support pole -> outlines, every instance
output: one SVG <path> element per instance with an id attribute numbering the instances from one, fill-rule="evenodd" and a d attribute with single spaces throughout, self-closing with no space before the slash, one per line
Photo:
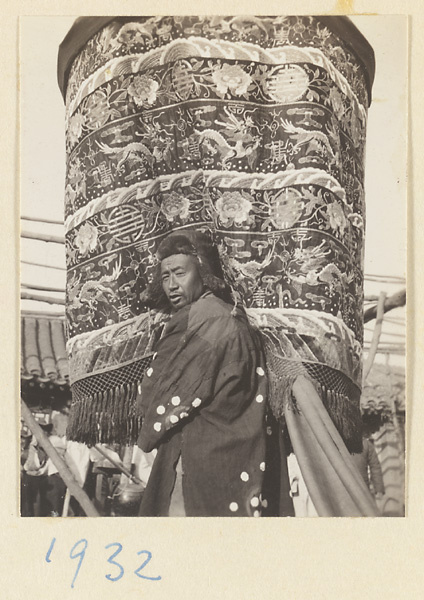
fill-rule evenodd
<path id="1" fill-rule="evenodd" d="M 71 495 L 68 487 L 66 490 L 66 491 L 63 508 L 62 513 L 62 517 L 66 517 L 68 516 L 70 501 Z"/>
<path id="2" fill-rule="evenodd" d="M 29 261 L 28 261 L 21 259 L 20 263 L 39 267 L 54 269 L 64 271 L 66 271 L 66 268 L 61 266 L 50 265 Z"/>
<path id="3" fill-rule="evenodd" d="M 406 290 L 404 289 L 390 296 L 385 300 L 384 307 L 384 313 L 406 304 Z M 373 306 L 364 311 L 364 324 L 377 317 L 377 306 Z"/>
<path id="4" fill-rule="evenodd" d="M 85 491 L 80 487 L 73 474 L 67 465 L 62 459 L 40 426 L 36 421 L 26 403 L 21 398 L 21 416 L 35 437 L 57 469 L 60 476 L 69 490 L 70 494 L 75 497 L 88 517 L 96 516 L 100 516 Z"/>
<path id="5" fill-rule="evenodd" d="M 133 447 L 129 445 L 125 446 L 124 456 L 122 460 L 123 466 L 126 471 L 130 473 L 132 459 L 133 451 Z M 124 472 L 122 472 L 120 478 L 120 484 L 121 488 L 125 487 L 128 482 L 128 475 Z"/>
<path id="6" fill-rule="evenodd" d="M 140 479 L 131 473 L 126 467 L 126 466 L 114 460 L 114 458 L 107 453 L 100 445 L 96 445 L 95 447 L 98 452 L 102 455 L 112 464 L 124 475 L 134 483 L 139 484 L 143 482 Z M 131 449 L 130 447 L 132 457 L 132 446 Z"/>
<path id="7" fill-rule="evenodd" d="M 22 300 L 31 300 L 36 301 L 45 302 L 50 304 L 65 305 L 65 298 L 53 298 L 52 296 L 38 295 L 27 292 L 22 289 L 20 296 Z"/>
<path id="8" fill-rule="evenodd" d="M 31 284 L 21 283 L 21 287 L 27 289 L 38 291 L 44 291 L 65 294 L 65 289 L 56 287 L 45 286 L 37 284 Z"/>
<path id="9" fill-rule="evenodd" d="M 64 237 L 41 233 L 37 233 L 22 231 L 21 234 L 21 238 L 33 239 L 34 240 L 47 242 L 51 243 L 62 244 L 66 243 Z"/>
<path id="10" fill-rule="evenodd" d="M 363 381 L 364 383 L 370 371 L 373 364 L 378 347 L 378 344 L 380 339 L 384 315 L 385 307 L 386 296 L 386 292 L 381 292 L 377 306 L 376 313 L 376 322 L 370 347 L 367 357 L 364 364 L 363 375 Z"/>
<path id="11" fill-rule="evenodd" d="M 37 217 L 32 217 L 21 215 L 20 219 L 35 222 L 40 222 L 48 224 L 62 225 L 63 227 L 64 223 L 63 221 L 49 219 Z"/>

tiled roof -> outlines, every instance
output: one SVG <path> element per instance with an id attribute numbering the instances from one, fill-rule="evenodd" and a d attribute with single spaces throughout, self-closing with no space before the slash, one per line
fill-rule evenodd
<path id="1" fill-rule="evenodd" d="M 63 317 L 37 314 L 23 313 L 21 317 L 21 378 L 22 382 L 33 380 L 41 384 L 53 384 L 60 387 L 69 386 L 69 367 L 66 352 L 65 321 Z"/>

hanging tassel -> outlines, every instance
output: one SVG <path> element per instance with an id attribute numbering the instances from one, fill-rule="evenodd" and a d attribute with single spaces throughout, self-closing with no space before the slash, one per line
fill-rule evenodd
<path id="1" fill-rule="evenodd" d="M 362 452 L 362 422 L 359 401 L 346 395 L 327 388 L 315 380 L 312 380 L 328 413 L 350 453 Z"/>
<path id="2" fill-rule="evenodd" d="M 109 444 L 113 443 L 128 444 L 132 445 L 136 443 L 141 425 L 141 419 L 136 413 L 136 401 L 139 381 L 127 384 L 122 384 L 110 390 L 95 393 L 89 396 L 83 397 L 74 402 L 71 407 L 67 431 L 68 439 L 84 443 L 91 446 L 101 443 Z"/>

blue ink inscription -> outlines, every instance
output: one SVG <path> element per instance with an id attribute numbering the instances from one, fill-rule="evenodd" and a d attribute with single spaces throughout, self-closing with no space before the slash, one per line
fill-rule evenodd
<path id="1" fill-rule="evenodd" d="M 71 588 L 74 588 L 75 581 L 80 569 L 83 560 L 85 556 L 86 548 L 87 550 L 88 543 L 86 539 L 81 539 L 75 544 L 71 550 L 70 554 L 70 558 L 72 559 L 79 558 L 79 562 L 73 579 L 72 581 Z M 83 549 L 79 552 L 74 553 L 74 552 L 80 544 L 83 544 Z"/>
<path id="2" fill-rule="evenodd" d="M 108 563 L 118 569 L 116 573 L 107 573 L 105 576 L 109 581 L 114 582 L 119 581 L 124 576 L 125 572 L 124 566 L 114 559 L 123 551 L 123 546 L 118 542 L 113 542 L 105 546 L 105 550 L 114 549 L 114 552 L 106 559 Z M 72 559 L 78 559 L 78 563 L 72 580 L 71 587 L 73 589 L 88 547 L 88 540 L 83 538 L 76 542 L 70 551 L 69 556 Z M 147 550 L 142 550 L 136 553 L 139 557 L 143 555 L 144 560 L 134 573 L 138 578 L 151 581 L 159 581 L 163 578 L 160 575 L 156 576 L 151 576 L 141 573 L 152 559 L 152 553 Z M 46 563 L 52 563 L 52 555 L 57 539 L 53 537 L 45 557 Z M 123 556 L 119 558 L 123 562 Z M 54 556 L 57 558 L 57 551 Z"/>
<path id="3" fill-rule="evenodd" d="M 51 544 L 47 553 L 45 559 L 47 563 L 50 563 L 51 561 L 50 557 L 55 543 L 56 542 L 56 538 L 54 537 L 52 540 Z"/>
<path id="4" fill-rule="evenodd" d="M 120 571 L 118 575 L 114 577 L 110 574 L 105 575 L 105 577 L 109 580 L 113 582 L 117 581 L 123 577 L 124 573 L 124 569 L 121 564 L 118 563 L 113 560 L 122 550 L 122 545 L 119 543 L 110 543 L 104 548 L 107 549 L 116 546 L 118 547 L 116 551 L 108 558 L 108 562 L 118 567 Z"/>
<path id="5" fill-rule="evenodd" d="M 145 575 L 143 575 L 139 572 L 151 561 L 152 555 L 150 551 L 146 550 L 142 550 L 137 553 L 139 555 L 143 554 L 147 554 L 147 558 L 146 559 L 139 568 L 134 571 L 134 572 L 138 577 L 149 580 L 156 581 L 161 580 L 161 576 L 154 577 L 150 577 Z"/>

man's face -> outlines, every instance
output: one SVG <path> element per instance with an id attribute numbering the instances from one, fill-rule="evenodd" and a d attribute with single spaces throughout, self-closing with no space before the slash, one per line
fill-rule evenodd
<path id="1" fill-rule="evenodd" d="M 193 256 L 182 254 L 176 254 L 162 260 L 161 265 L 161 277 L 163 289 L 173 308 L 177 310 L 193 302 L 199 298 L 203 291 L 203 282 L 199 272 L 197 259 Z"/>

